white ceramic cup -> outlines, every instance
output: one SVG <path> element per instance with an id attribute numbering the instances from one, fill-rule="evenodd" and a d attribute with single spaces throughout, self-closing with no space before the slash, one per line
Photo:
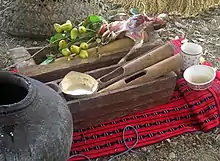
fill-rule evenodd
<path id="1" fill-rule="evenodd" d="M 183 75 L 185 80 L 187 81 L 188 86 L 194 90 L 204 90 L 210 87 L 216 76 L 216 70 L 215 68 L 204 65 L 195 65 L 190 67 L 185 70 Z M 204 78 L 206 79 L 203 79 Z"/>
<path id="2" fill-rule="evenodd" d="M 196 65 L 200 64 L 199 63 L 199 60 L 202 54 L 203 50 L 201 46 L 197 44 L 188 42 L 187 42 L 181 45 L 181 54 L 183 58 L 184 64 L 183 62 L 182 70 L 185 70 L 191 66 Z"/>

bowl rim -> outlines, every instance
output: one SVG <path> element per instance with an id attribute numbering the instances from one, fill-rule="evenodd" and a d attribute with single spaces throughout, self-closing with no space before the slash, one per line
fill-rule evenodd
<path id="1" fill-rule="evenodd" d="M 194 65 L 190 67 L 185 70 L 183 74 L 184 79 L 189 83 L 196 86 L 206 85 L 214 81 L 214 80 L 216 76 L 216 72 L 215 68 L 205 65 Z M 194 66 L 201 67 L 205 67 L 211 69 L 213 72 L 214 73 L 212 79 L 211 79 L 208 81 L 204 83 L 194 83 L 187 79 L 186 79 L 185 75 L 188 70 L 190 70 L 190 68 L 196 67 Z"/>

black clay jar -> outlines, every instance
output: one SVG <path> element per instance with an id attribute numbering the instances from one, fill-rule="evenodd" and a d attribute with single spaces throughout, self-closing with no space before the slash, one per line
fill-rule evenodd
<path id="1" fill-rule="evenodd" d="M 6 72 L 0 72 L 0 161 L 68 161 L 69 153 L 71 147 L 73 126 L 72 117 L 68 108 L 64 101 L 54 90 L 40 82 L 14 73 Z"/>

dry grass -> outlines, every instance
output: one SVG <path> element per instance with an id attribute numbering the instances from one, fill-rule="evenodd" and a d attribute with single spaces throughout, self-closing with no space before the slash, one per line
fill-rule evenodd
<path id="1" fill-rule="evenodd" d="M 133 7 L 138 8 L 147 13 L 154 14 L 165 12 L 177 15 L 187 16 L 194 16 L 201 12 L 202 11 L 208 9 L 208 8 L 218 6 L 216 5 L 220 4 L 220 0 L 153 0 L 155 1 L 149 0 L 112 0 L 114 3 L 119 4 L 128 9 Z"/>

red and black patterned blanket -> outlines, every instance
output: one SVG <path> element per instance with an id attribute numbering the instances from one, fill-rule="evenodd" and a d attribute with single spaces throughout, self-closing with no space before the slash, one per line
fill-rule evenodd
<path id="1" fill-rule="evenodd" d="M 128 124 L 132 126 L 138 131 L 138 142 L 135 148 L 136 148 L 148 145 L 185 133 L 190 132 L 201 131 L 206 132 L 218 126 L 220 122 L 219 112 L 220 108 L 220 73 L 218 72 L 215 80 L 212 86 L 208 90 L 200 91 L 194 91 L 189 88 L 184 79 L 180 76 L 177 81 L 175 90 L 171 100 L 168 104 L 166 104 L 146 110 L 142 112 L 106 122 L 101 125 L 87 129 L 83 129 L 78 131 L 74 131 L 73 138 L 73 142 L 71 151 L 71 155 L 78 154 L 83 154 L 92 159 L 93 158 L 119 153 L 128 150 L 124 143 L 125 140 L 129 147 L 133 145 L 137 139 L 136 133 L 132 130 L 125 131 L 124 140 L 122 136 L 123 130 Z M 172 42 L 177 48 L 175 53 L 179 52 L 178 48 L 180 47 L 180 41 L 176 40 Z M 75 157 L 68 160 L 70 161 L 81 160 L 86 159 L 81 157 Z"/>

